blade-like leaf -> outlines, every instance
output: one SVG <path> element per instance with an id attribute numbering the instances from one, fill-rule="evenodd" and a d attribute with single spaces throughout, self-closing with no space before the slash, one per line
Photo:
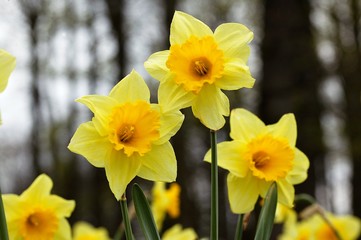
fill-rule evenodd
<path id="1" fill-rule="evenodd" d="M 151 211 L 147 200 L 142 190 L 138 184 L 134 184 L 132 188 L 132 195 L 135 208 L 137 217 L 138 220 L 142 229 L 143 233 L 148 240 L 156 240 L 156 239 L 160 240 L 160 237 Z"/>
<path id="2" fill-rule="evenodd" d="M 267 193 L 266 197 L 264 201 L 264 204 L 261 210 L 260 215 L 258 222 L 256 231 L 255 240 L 265 240 L 270 239 L 271 234 L 273 226 L 275 214 L 277 203 L 277 187 L 276 182 L 272 183 Z"/>

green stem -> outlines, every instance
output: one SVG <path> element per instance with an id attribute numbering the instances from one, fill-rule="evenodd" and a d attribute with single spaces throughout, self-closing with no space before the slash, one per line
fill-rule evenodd
<path id="1" fill-rule="evenodd" d="M 218 173 L 217 154 L 216 133 L 216 131 L 212 130 L 210 131 L 211 139 L 211 240 L 218 240 L 218 210 L 219 212 L 218 205 Z"/>
<path id="2" fill-rule="evenodd" d="M 240 214 L 238 218 L 237 227 L 236 226 L 235 240 L 242 240 L 243 230 L 243 224 L 244 214 Z"/>
<path id="3" fill-rule="evenodd" d="M 3 240 L 8 240 L 8 234 L 6 220 L 4 208 L 2 198 L 1 188 L 0 190 L 0 239 Z"/>
<path id="4" fill-rule="evenodd" d="M 125 225 L 125 231 L 126 239 L 129 240 L 133 240 L 133 237 L 132 230 L 130 222 L 128 213 L 127 200 L 125 194 L 123 194 L 120 200 L 121 211 L 124 225 Z"/>

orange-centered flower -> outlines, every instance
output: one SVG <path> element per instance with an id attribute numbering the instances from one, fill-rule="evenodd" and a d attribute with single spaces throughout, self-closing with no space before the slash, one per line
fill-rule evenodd
<path id="1" fill-rule="evenodd" d="M 220 129 L 225 123 L 224 116 L 229 116 L 229 101 L 227 97 L 221 90 L 235 90 L 245 87 L 249 88 L 253 86 L 254 80 L 251 76 L 247 63 L 250 51 L 248 44 L 253 39 L 253 33 L 243 25 L 235 23 L 228 23 L 220 25 L 214 32 L 206 25 L 197 19 L 187 14 L 177 11 L 174 15 L 171 25 L 170 36 L 170 49 L 165 51 L 158 52 L 151 55 L 145 63 L 145 67 L 151 76 L 159 80 L 160 84 L 158 94 L 160 104 L 164 105 L 164 109 L 178 109 L 191 106 L 194 114 L 206 127 L 215 130 Z"/>
<path id="2" fill-rule="evenodd" d="M 228 141 L 218 144 L 218 162 L 219 166 L 230 171 L 227 180 L 229 199 L 232 211 L 236 213 L 244 213 L 252 210 L 259 196 L 265 197 L 268 189 L 272 182 L 276 182 L 278 186 L 278 201 L 283 204 L 289 207 L 293 206 L 294 192 L 294 185 L 302 182 L 306 179 L 309 162 L 306 156 L 299 150 L 295 146 L 297 132 L 295 120 L 293 114 L 286 114 L 275 124 L 266 126 L 259 118 L 244 109 L 236 109 L 231 112 L 231 116 L 230 120 L 232 141 Z M 205 156 L 206 161 L 210 162 L 210 151 Z"/>
<path id="3" fill-rule="evenodd" d="M 91 121 L 81 124 L 72 138 L 68 147 L 71 151 L 83 155 L 90 163 L 96 167 L 104 167 L 110 187 L 116 198 L 119 199 L 124 192 L 128 183 L 136 176 L 155 181 L 165 181 L 170 182 L 175 180 L 176 176 L 176 160 L 174 152 L 169 140 L 179 129 L 183 121 L 183 115 L 177 110 L 168 111 L 164 112 L 161 105 L 149 103 L 150 93 L 148 88 L 142 77 L 134 71 L 133 71 L 122 80 L 113 88 L 108 96 L 102 96 L 94 95 L 81 97 L 78 101 L 86 105 L 94 113 L 94 117 Z"/>
<path id="4" fill-rule="evenodd" d="M 4 205 L 7 221 L 9 231 L 10 239 L 39 240 L 48 240 L 52 239 L 56 240 L 65 239 L 70 239 L 71 237 L 70 226 L 64 217 L 69 217 L 75 206 L 75 202 L 50 194 L 52 183 L 51 179 L 47 175 L 43 174 L 36 178 L 30 187 L 19 196 L 12 194 L 3 194 Z"/>

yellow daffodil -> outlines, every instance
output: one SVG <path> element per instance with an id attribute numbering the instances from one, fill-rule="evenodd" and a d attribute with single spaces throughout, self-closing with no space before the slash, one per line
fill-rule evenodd
<path id="1" fill-rule="evenodd" d="M 234 213 L 245 213 L 253 210 L 255 204 L 259 196 L 265 197 L 268 189 L 272 182 L 276 182 L 278 187 L 278 201 L 283 204 L 289 207 L 293 207 L 294 193 L 294 189 L 293 185 L 303 182 L 307 177 L 307 170 L 309 166 L 309 160 L 302 152 L 295 147 L 297 132 L 295 119 L 293 114 L 286 114 L 275 124 L 266 126 L 260 119 L 245 109 L 236 109 L 231 112 L 230 123 L 231 132 L 230 137 L 234 140 L 223 142 L 218 144 L 218 162 L 219 166 L 226 169 L 230 172 L 227 178 L 228 194 L 231 208 Z M 205 160 L 210 162 L 210 150 L 206 155 Z"/>
<path id="2" fill-rule="evenodd" d="M 3 92 L 6 87 L 8 83 L 8 79 L 11 73 L 14 69 L 16 64 L 16 58 L 4 50 L 2 49 L 0 49 L 0 92 Z"/>
<path id="3" fill-rule="evenodd" d="M 177 224 L 175 225 L 163 233 L 162 238 L 164 240 L 195 240 L 197 239 L 197 235 L 193 229 L 192 228 L 188 228 L 182 229 L 182 226 L 179 224 Z"/>
<path id="4" fill-rule="evenodd" d="M 25 240 L 71 240 L 71 230 L 69 224 L 65 218 L 70 216 L 75 206 L 75 202 L 71 200 L 66 200 L 58 196 L 50 194 L 53 184 L 51 179 L 47 175 L 43 174 L 36 178 L 29 188 L 23 192 L 20 196 L 12 194 L 4 194 L 3 197 L 5 211 L 10 239 Z"/>
<path id="5" fill-rule="evenodd" d="M 303 220 L 299 222 L 294 221 L 294 225 L 288 225 L 284 229 L 284 231 L 280 237 L 281 240 L 310 240 L 338 240 L 334 232 L 331 228 L 319 214 L 315 214 L 307 219 Z M 338 233 L 342 240 L 356 240 L 360 236 L 361 226 L 361 222 L 359 218 L 352 216 L 348 215 L 344 216 L 336 216 L 330 213 L 326 213 L 326 216 L 332 225 Z"/>
<path id="6" fill-rule="evenodd" d="M 101 227 L 100 228 L 96 228 L 89 224 L 90 223 L 82 222 L 78 222 L 74 225 L 73 229 L 74 233 L 73 240 L 110 240 L 110 238 L 106 229 Z"/>
<path id="7" fill-rule="evenodd" d="M 142 77 L 134 70 L 113 88 L 108 96 L 91 95 L 82 97 L 76 101 L 86 105 L 94 114 L 93 120 L 80 125 L 72 138 L 68 147 L 72 151 L 82 155 L 95 167 L 105 168 L 106 175 L 112 192 L 118 200 L 125 191 L 127 185 L 135 176 L 154 181 L 163 181 L 170 182 L 175 180 L 177 169 L 176 160 L 173 148 L 169 142 L 170 137 L 174 135 L 180 127 L 184 118 L 180 111 L 170 111 L 163 113 L 161 105 L 150 103 L 150 92 Z"/>
<path id="8" fill-rule="evenodd" d="M 152 203 L 151 207 L 154 218 L 159 231 L 162 227 L 163 223 L 167 213 L 171 218 L 175 218 L 179 217 L 180 213 L 180 186 L 176 183 L 172 183 L 167 190 L 164 182 L 155 182 L 154 186 L 152 189 Z"/>
<path id="9" fill-rule="evenodd" d="M 247 62 L 251 50 L 247 44 L 253 39 L 253 33 L 242 24 L 232 23 L 226 23 L 219 26 L 214 33 L 209 27 L 199 20 L 183 12 L 176 11 L 171 24 L 170 35 L 170 49 L 152 54 L 144 65 L 151 76 L 160 81 L 158 96 L 160 103 L 166 105 L 166 109 L 179 109 L 191 106 L 194 115 L 207 127 L 214 130 L 220 129 L 225 123 L 224 116 L 229 116 L 229 101 L 227 97 L 221 90 L 235 90 L 244 87 L 251 88 L 254 84 L 254 80 L 251 76 Z"/>

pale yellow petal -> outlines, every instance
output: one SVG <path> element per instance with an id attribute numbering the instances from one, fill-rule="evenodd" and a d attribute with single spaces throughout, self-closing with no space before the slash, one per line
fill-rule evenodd
<path id="1" fill-rule="evenodd" d="M 115 99 L 120 103 L 129 102 L 133 102 L 139 100 L 143 100 L 147 102 L 149 102 L 150 98 L 150 92 L 148 87 L 141 75 L 134 70 L 132 70 L 132 72 L 125 77 L 114 86 L 109 95 L 111 97 Z"/>
<path id="2" fill-rule="evenodd" d="M 213 35 L 213 33 L 211 29 L 205 24 L 192 16 L 185 13 L 184 12 L 176 11 L 173 18 L 171 25 L 170 34 L 170 41 L 171 45 L 176 44 L 181 44 L 187 41 L 191 36 L 195 36 L 200 38 L 206 36 Z"/>
<path id="3" fill-rule="evenodd" d="M 250 173 L 244 178 L 237 177 L 230 173 L 227 177 L 228 195 L 232 212 L 238 214 L 245 213 L 249 212 L 253 210 L 259 195 L 259 191 L 257 181 Z"/>
<path id="4" fill-rule="evenodd" d="M 8 80 L 12 71 L 13 71 L 16 65 L 16 58 L 9 53 L 2 49 L 0 49 L 0 92 L 3 92 L 5 89 L 8 83 Z"/>
<path id="5" fill-rule="evenodd" d="M 342 239 L 350 239 L 348 240 L 358 239 L 359 236 L 360 238 L 361 230 L 361 219 L 354 216 L 347 215 L 345 216 L 334 216 L 331 220 L 341 236 Z"/>
<path id="6" fill-rule="evenodd" d="M 161 181 L 170 182 L 175 181 L 177 174 L 177 166 L 176 157 L 172 145 L 168 142 L 161 145 L 153 145 L 152 150 L 142 157 L 142 165 L 138 173 L 138 176 L 148 180 L 155 181 Z"/>
<path id="7" fill-rule="evenodd" d="M 110 188 L 114 195 L 118 201 L 122 195 L 125 191 L 127 186 L 132 179 L 137 175 L 141 166 L 141 161 L 140 157 L 133 155 L 131 157 L 127 157 L 123 152 L 119 151 L 112 151 L 110 158 L 105 160 L 105 169 Z"/>
<path id="8" fill-rule="evenodd" d="M 33 182 L 21 195 L 21 197 L 30 201 L 31 202 L 41 201 L 41 200 L 50 195 L 50 192 L 53 186 L 53 183 L 50 177 L 45 174 L 40 174 Z"/>
<path id="9" fill-rule="evenodd" d="M 248 67 L 241 61 L 237 59 L 234 58 L 227 62 L 224 67 L 224 71 L 222 76 L 219 80 L 218 78 L 215 82 L 215 85 L 220 88 L 226 90 L 235 90 L 239 89 L 243 87 L 248 88 L 252 88 L 256 80 L 252 77 Z"/>
<path id="10" fill-rule="evenodd" d="M 20 197 L 14 194 L 3 194 L 2 196 L 4 208 L 5 210 L 6 220 L 8 221 L 12 221 L 18 218 L 18 216 L 20 216 L 22 211 L 21 207 L 21 203 Z"/>
<path id="11" fill-rule="evenodd" d="M 188 228 L 182 229 L 182 226 L 179 224 L 177 224 L 166 230 L 162 236 L 162 240 L 194 240 L 198 239 L 197 236 L 196 232 L 191 228 Z"/>
<path id="12" fill-rule="evenodd" d="M 160 126 L 159 131 L 160 135 L 158 140 L 154 141 L 154 144 L 159 145 L 164 143 L 170 139 L 170 138 L 176 134 L 182 125 L 184 119 L 184 115 L 179 111 L 169 111 L 165 113 L 161 112 L 160 119 Z M 162 111 L 159 105 L 156 105 L 159 107 L 159 111 Z"/>
<path id="13" fill-rule="evenodd" d="M 270 125 L 267 126 L 267 131 L 276 137 L 281 137 L 286 138 L 289 142 L 290 146 L 295 146 L 297 135 L 297 127 L 295 118 L 293 114 L 286 114 L 281 117 L 281 118 L 277 123 Z"/>
<path id="14" fill-rule="evenodd" d="M 166 81 L 160 83 L 158 91 L 158 96 L 159 104 L 160 104 L 162 108 L 162 112 L 167 113 L 165 112 L 177 110 L 191 106 L 192 103 L 196 96 L 196 95 L 191 92 L 189 92 L 185 91 L 183 87 L 181 85 L 177 85 L 172 78 L 169 74 Z"/>
<path id="15" fill-rule="evenodd" d="M 59 218 L 64 217 L 70 217 L 70 216 L 74 210 L 75 206 L 75 201 L 73 200 L 67 200 L 63 198 L 56 195 L 52 195 L 47 198 L 46 206 L 47 205 L 55 211 L 55 213 Z"/>
<path id="16" fill-rule="evenodd" d="M 252 113 L 244 109 L 240 108 L 232 110 L 230 118 L 230 126 L 231 130 L 230 135 L 232 139 L 239 140 L 244 142 L 248 142 L 254 138 L 258 135 L 264 132 L 265 132 L 266 128 L 265 124 L 255 115 Z"/>
<path id="17" fill-rule="evenodd" d="M 73 230 L 74 234 L 73 239 L 75 240 L 79 240 L 83 239 L 84 240 L 85 237 L 94 237 L 91 239 L 102 240 L 110 240 L 107 230 L 105 228 L 101 227 L 96 228 L 94 227 L 90 224 L 86 222 L 81 222 L 83 221 L 79 222 L 76 222 L 73 226 Z"/>
<path id="18" fill-rule="evenodd" d="M 169 70 L 167 66 L 166 67 L 166 62 L 168 58 L 169 54 L 169 50 L 163 50 L 165 51 L 160 51 L 153 54 L 152 54 L 144 64 L 144 66 L 148 73 L 155 79 L 160 81 L 164 80 L 165 76 L 168 74 Z"/>
<path id="19" fill-rule="evenodd" d="M 249 167 L 249 163 L 243 159 L 242 158 L 242 143 L 238 141 L 225 141 L 227 142 L 222 142 L 218 144 L 217 145 L 217 152 L 218 166 L 228 170 L 229 171 L 234 175 L 238 177 L 244 177 L 247 175 Z M 210 150 L 206 153 L 205 157 L 205 161 L 210 162 L 211 162 L 211 150 Z"/>
<path id="20" fill-rule="evenodd" d="M 104 167 L 104 163 L 107 158 L 109 158 L 111 152 L 113 148 L 112 144 L 111 144 L 106 136 L 102 137 L 95 128 L 93 122 L 87 122 L 80 125 L 72 137 L 68 146 L 68 149 L 73 152 L 81 155 L 85 157 L 93 166 L 98 167 Z"/>
<path id="21" fill-rule="evenodd" d="M 95 127 L 101 136 L 104 136 L 108 134 L 108 128 L 109 118 L 111 114 L 113 108 L 118 104 L 119 104 L 115 99 L 108 96 L 92 95 L 87 95 L 89 96 L 84 96 L 76 100 L 76 101 L 81 103 L 85 105 L 93 112 L 95 117 L 92 120 L 94 124 Z"/>
<path id="22" fill-rule="evenodd" d="M 295 148 L 295 154 L 294 165 L 292 169 L 288 174 L 286 178 L 287 181 L 293 184 L 297 184 L 301 183 L 306 180 L 307 176 L 307 171 L 310 165 L 309 160 L 305 154 L 299 150 L 300 149 Z"/>
<path id="23" fill-rule="evenodd" d="M 224 116 L 228 116 L 230 107 L 228 97 L 218 88 L 214 85 L 205 85 L 200 92 L 192 105 L 192 109 L 194 116 L 198 118 L 207 128 L 214 130 L 218 130 L 224 126 L 225 122 Z"/>
<path id="24" fill-rule="evenodd" d="M 60 218 L 59 221 L 59 226 L 57 232 L 55 233 L 54 240 L 71 240 L 71 229 L 69 224 L 67 220 L 63 218 Z"/>
<path id="25" fill-rule="evenodd" d="M 281 179 L 277 181 L 278 197 L 278 202 L 287 206 L 288 207 L 292 208 L 294 200 L 295 192 L 294 186 L 286 180 L 285 179 Z"/>
<path id="26" fill-rule="evenodd" d="M 249 55 L 249 48 L 247 45 L 253 38 L 253 33 L 245 26 L 241 24 L 235 23 L 226 23 L 222 24 L 216 28 L 214 35 L 220 49 L 223 50 L 225 57 L 228 58 L 228 57 L 233 58 L 233 57 L 240 58 L 246 63 Z"/>

